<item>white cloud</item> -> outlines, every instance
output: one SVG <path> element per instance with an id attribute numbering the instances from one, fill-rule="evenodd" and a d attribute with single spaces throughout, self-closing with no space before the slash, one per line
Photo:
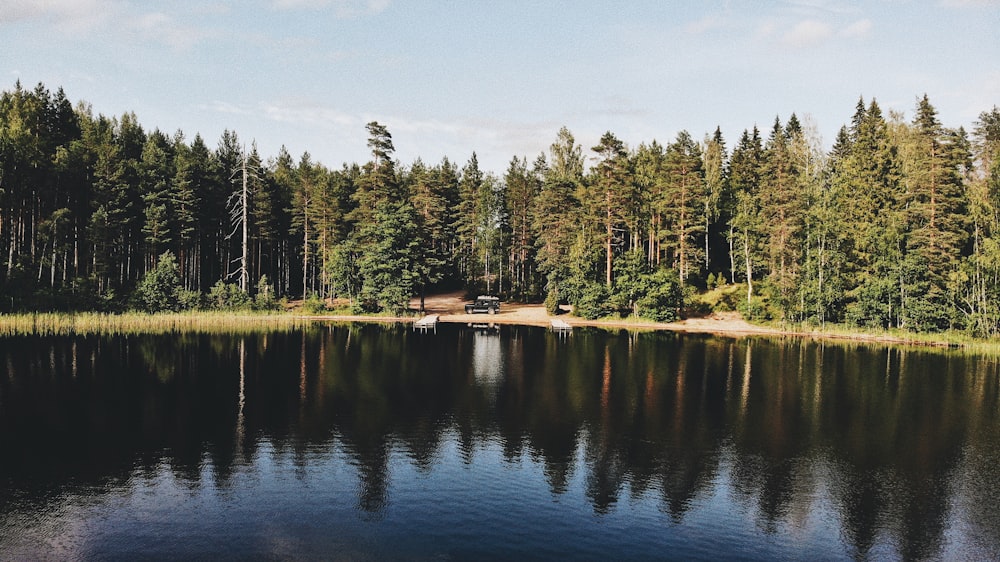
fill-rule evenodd
<path id="1" fill-rule="evenodd" d="M 211 104 L 199 106 L 199 109 L 207 110 L 212 112 L 236 115 L 246 115 L 251 114 L 250 110 L 225 101 L 215 100 Z"/>
<path id="2" fill-rule="evenodd" d="M 348 19 L 381 13 L 389 6 L 391 0 L 273 0 L 272 8 L 279 11 L 292 10 L 312 10 L 316 11 L 330 9 L 338 19 Z"/>
<path id="3" fill-rule="evenodd" d="M 854 2 L 839 0 L 786 0 L 785 2 L 793 13 L 817 15 L 822 14 L 845 14 L 856 13 L 859 9 Z"/>
<path id="4" fill-rule="evenodd" d="M 1000 0 L 942 0 L 941 5 L 945 7 L 954 8 L 964 8 L 971 7 L 975 8 L 982 7 L 994 7 L 992 6 L 1000 7 Z"/>
<path id="5" fill-rule="evenodd" d="M 0 5 L 0 24 L 4 24 L 37 20 L 56 24 L 62 31 L 86 31 L 100 25 L 120 9 L 119 3 L 111 0 L 4 0 Z"/>
<path id="6" fill-rule="evenodd" d="M 307 102 L 284 101 L 261 104 L 260 111 L 267 119 L 278 122 L 313 126 L 317 125 L 348 129 L 353 128 L 360 130 L 363 120 L 349 114 L 327 107 Z"/>
<path id="7" fill-rule="evenodd" d="M 204 39 L 210 36 L 208 32 L 198 28 L 180 23 L 173 16 L 160 12 L 153 12 L 144 14 L 133 19 L 131 23 L 133 28 L 137 30 L 147 38 L 167 45 L 178 50 L 188 50 Z"/>
<path id="8" fill-rule="evenodd" d="M 869 19 L 862 19 L 848 26 L 841 31 L 840 35 L 850 38 L 857 38 L 867 36 L 873 27 L 873 22 Z"/>
<path id="9" fill-rule="evenodd" d="M 833 34 L 833 30 L 828 24 L 815 20 L 804 20 L 799 22 L 782 36 L 782 42 L 787 45 L 794 47 L 806 47 L 818 45 L 830 38 Z"/>
<path id="10" fill-rule="evenodd" d="M 206 31 L 182 23 L 168 13 L 158 11 L 145 13 L 136 10 L 137 6 L 121 0 L 0 0 L 0 25 L 18 22 L 34 22 L 54 26 L 57 33 L 88 35 L 98 32 L 119 35 L 137 33 L 144 39 L 156 41 L 180 50 L 189 48 L 209 35 Z M 202 8 L 217 13 L 225 7 L 219 5 L 207 5 Z"/>
<path id="11" fill-rule="evenodd" d="M 325 7 L 330 4 L 330 0 L 274 0 L 272 3 L 272 8 L 276 10 L 312 9 L 317 10 Z"/>

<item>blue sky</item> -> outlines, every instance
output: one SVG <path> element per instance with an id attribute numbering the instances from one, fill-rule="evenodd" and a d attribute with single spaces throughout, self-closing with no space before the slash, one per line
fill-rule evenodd
<path id="1" fill-rule="evenodd" d="M 1 0 L 0 5 L 0 88 L 10 89 L 19 78 L 27 88 L 43 81 L 51 90 L 62 85 L 71 101 L 87 100 L 97 114 L 116 115 L 133 110 L 146 129 L 183 130 L 190 141 L 198 131 L 213 148 L 224 128 L 236 131 L 243 141 L 255 140 L 263 157 L 274 156 L 282 144 L 297 158 L 304 150 L 329 167 L 368 160 L 364 124 L 375 119 L 390 128 L 400 162 L 450 160 L 463 164 L 475 150 L 483 167 L 501 175 L 513 155 L 533 158 L 552 143 L 560 126 L 567 126 L 587 150 L 608 129 L 632 147 L 654 139 L 666 144 L 684 128 L 699 140 L 719 126 L 731 149 L 743 129 L 758 125 L 765 133 L 778 115 L 783 121 L 793 112 L 815 125 L 827 148 L 840 126 L 850 119 L 859 96 L 911 117 L 917 98 L 926 92 L 945 125 L 971 127 L 979 113 L 1000 104 L 1000 0 L 806 0 L 763 2 L 674 2 L 311 0 L 194 1 L 102 0 Z"/>

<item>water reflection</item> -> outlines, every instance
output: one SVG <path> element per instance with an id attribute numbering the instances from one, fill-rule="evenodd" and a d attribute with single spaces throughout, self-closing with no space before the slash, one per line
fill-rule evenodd
<path id="1" fill-rule="evenodd" d="M 290 333 L 233 336 L 203 335 L 11 339 L 0 341 L 7 376 L 0 379 L 0 505 L 3 533 L 31 507 L 56 501 L 66 489 L 105 490 L 138 477 L 154 480 L 165 470 L 193 489 L 236 490 L 249 475 L 289 459 L 296 480 L 313 483 L 317 466 L 328 467 L 342 454 L 354 479 L 353 509 L 369 522 L 386 521 L 398 489 L 435 479 L 437 470 L 468 470 L 495 444 L 511 473 L 536 464 L 552 498 L 568 500 L 578 492 L 598 519 L 652 500 L 668 524 L 696 526 L 711 513 L 751 524 L 761 535 L 835 548 L 847 557 L 991 557 L 1000 553 L 1000 393 L 997 364 L 988 358 L 936 351 L 816 343 L 800 340 L 735 340 L 663 333 L 636 334 L 575 330 L 572 339 L 521 326 L 485 332 L 444 325 L 438 334 L 418 334 L 395 325 L 331 325 Z M 446 451 L 454 447 L 464 469 L 448 468 Z M 415 480 L 398 481 L 412 468 Z"/>

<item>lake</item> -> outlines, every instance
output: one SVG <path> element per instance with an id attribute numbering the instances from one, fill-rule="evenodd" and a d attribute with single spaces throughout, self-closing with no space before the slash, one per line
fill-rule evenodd
<path id="1" fill-rule="evenodd" d="M 1000 558 L 1000 367 L 996 358 L 950 351 L 810 341 L 576 329 L 569 336 L 517 325 L 479 331 L 462 325 L 439 325 L 436 333 L 420 334 L 398 324 L 317 325 L 301 330 L 227 336 L 187 333 L 163 336 L 7 337 L 0 344 L 0 559 L 504 559 L 915 559 L 980 560 Z"/>

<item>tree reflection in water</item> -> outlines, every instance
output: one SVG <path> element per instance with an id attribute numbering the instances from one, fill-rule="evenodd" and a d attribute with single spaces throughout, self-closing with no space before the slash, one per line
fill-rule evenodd
<path id="1" fill-rule="evenodd" d="M 507 462 L 529 457 L 539 464 L 552 496 L 571 495 L 576 478 L 597 517 L 612 513 L 621 500 L 654 497 L 675 525 L 711 497 L 723 497 L 766 533 L 785 533 L 805 526 L 817 513 L 832 516 L 854 557 L 878 556 L 890 552 L 907 559 L 940 556 L 953 534 L 976 538 L 971 553 L 1000 553 L 1000 438 L 998 368 L 995 360 L 960 353 L 785 339 L 731 339 L 663 333 L 612 333 L 577 329 L 569 339 L 522 326 L 486 333 L 445 325 L 437 335 L 412 333 L 401 325 L 323 325 L 298 332 L 252 336 L 197 335 L 11 339 L 1 342 L 8 372 L 0 381 L 0 477 L 13 484 L 0 488 L 0 505 L 72 482 L 95 485 L 129 478 L 135 471 L 154 473 L 166 460 L 178 479 L 195 482 L 209 474 L 223 490 L 236 471 L 253 465 L 265 445 L 276 454 L 291 453 L 304 479 L 315 456 L 338 448 L 349 455 L 358 480 L 356 506 L 367 519 L 381 520 L 392 500 L 394 475 L 403 461 L 429 477 L 451 442 L 467 466 L 485 446 L 498 443 Z"/>

